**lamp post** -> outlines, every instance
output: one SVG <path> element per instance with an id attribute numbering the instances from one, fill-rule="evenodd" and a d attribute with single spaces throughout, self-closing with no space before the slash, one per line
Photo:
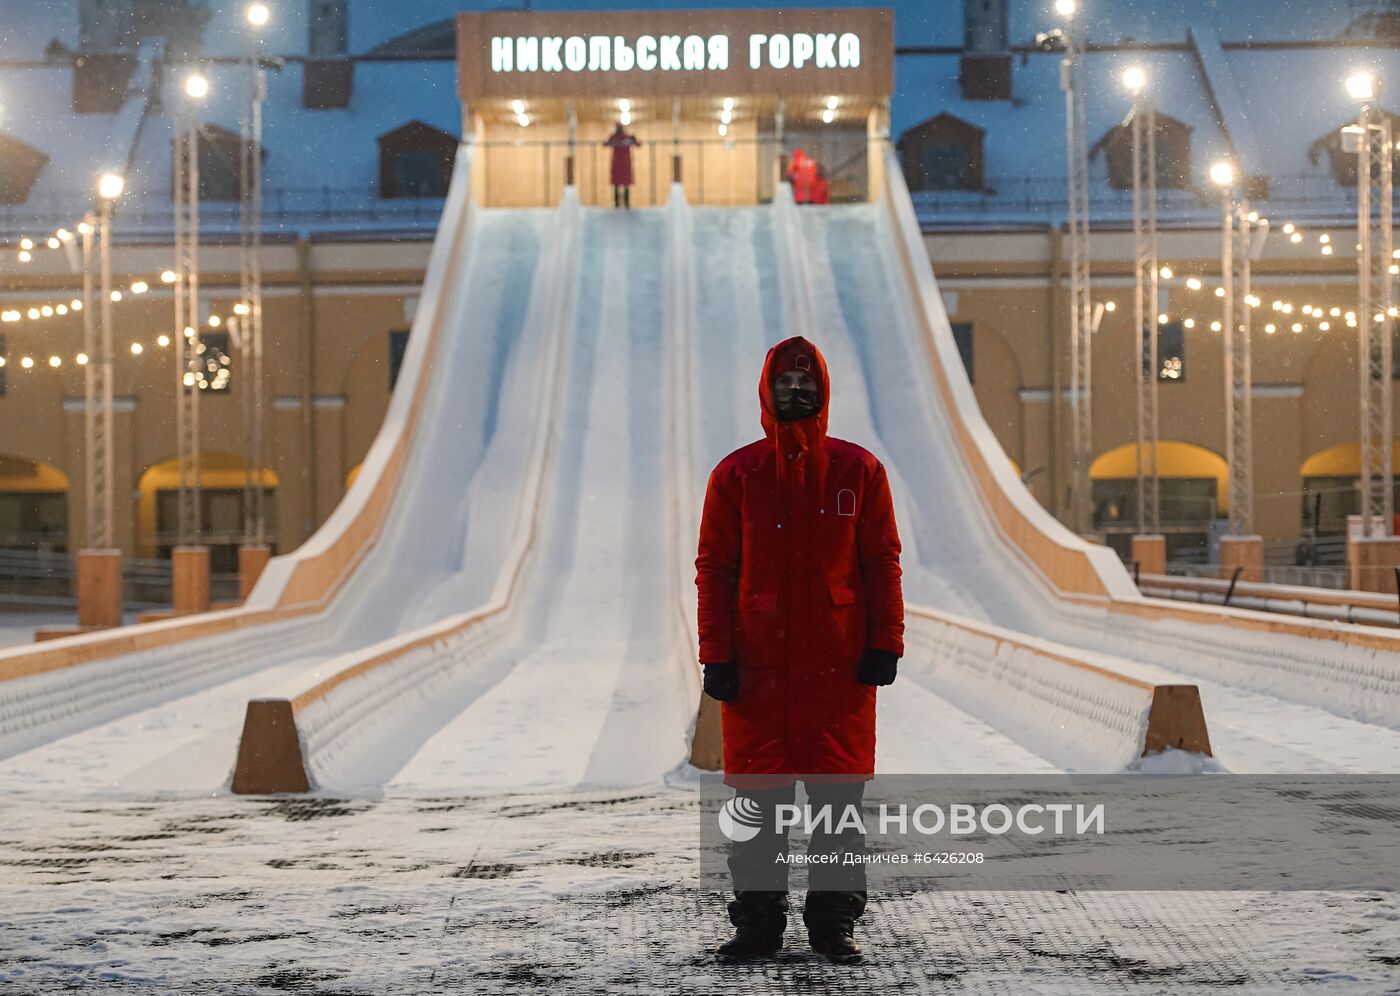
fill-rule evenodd
<path id="1" fill-rule="evenodd" d="M 98 345 L 98 363 L 100 370 L 100 418 L 96 420 L 96 437 L 93 449 L 97 467 L 95 476 L 97 497 L 101 510 L 98 533 L 94 545 L 100 548 L 111 548 L 114 544 L 112 479 L 113 465 L 113 378 L 111 256 L 110 251 L 112 206 L 124 190 L 124 177 L 110 171 L 99 178 L 98 240 L 100 259 L 100 334 Z"/>
<path id="2" fill-rule="evenodd" d="M 101 536 L 103 529 L 103 501 L 99 498 L 98 471 L 99 430 L 98 423 L 98 391 L 99 369 L 92 361 L 100 356 L 93 284 L 93 262 L 96 215 L 89 211 L 77 227 L 81 238 L 81 252 L 83 271 L 83 286 L 82 290 L 84 351 L 90 361 L 84 365 L 85 490 L 86 529 L 85 546 L 89 548 L 101 548 Z"/>
<path id="3" fill-rule="evenodd" d="M 1160 528 L 1160 488 L 1158 472 L 1158 330 L 1159 268 L 1157 214 L 1157 173 L 1155 105 L 1146 92 L 1147 74 L 1140 66 L 1130 66 L 1122 73 L 1121 82 L 1132 95 L 1131 133 L 1132 137 L 1135 292 L 1134 318 L 1138 344 L 1134 354 L 1136 401 L 1137 532 L 1141 535 L 1157 535 Z"/>
<path id="4" fill-rule="evenodd" d="M 240 548 L 240 597 L 246 598 L 270 556 L 266 533 L 266 508 L 263 475 L 264 464 L 263 353 L 262 232 L 262 160 L 263 104 L 266 98 L 266 76 L 261 64 L 261 30 L 270 20 L 270 11 L 264 3 L 251 3 L 244 12 L 250 28 L 247 68 L 247 99 L 241 132 L 240 209 L 241 235 L 241 307 L 246 310 L 239 322 L 247 386 L 243 393 L 244 446 L 243 542 Z"/>
<path id="5" fill-rule="evenodd" d="M 201 73 L 191 72 L 183 78 L 185 122 L 176 159 L 175 206 L 175 297 L 177 377 L 176 391 L 179 476 L 177 544 L 172 551 L 172 601 L 175 612 L 204 611 L 209 605 L 209 549 L 198 544 L 202 529 L 200 470 L 200 393 L 198 367 L 203 362 L 200 329 L 198 264 L 199 214 L 198 103 L 209 94 L 209 81 Z"/>
<path id="6" fill-rule="evenodd" d="M 86 214 L 78 229 L 82 237 L 83 279 L 84 349 L 89 361 L 84 368 L 85 464 L 86 527 L 85 546 L 78 555 L 78 624 L 80 629 L 114 627 L 122 624 L 121 552 L 115 546 L 113 522 L 113 422 L 111 272 L 110 246 L 112 205 L 125 188 L 122 175 L 106 172 L 97 180 L 98 212 Z M 93 275 L 94 247 L 99 255 L 100 313 L 94 308 Z"/>
<path id="7" fill-rule="evenodd" d="M 1071 399 L 1072 429 L 1071 520 L 1074 531 L 1085 535 L 1092 530 L 1092 499 L 1089 469 L 1092 458 L 1091 378 L 1092 366 L 1092 308 L 1090 296 L 1088 183 L 1086 114 L 1080 45 L 1073 21 L 1078 9 L 1077 0 L 1055 0 L 1055 11 L 1067 21 L 1064 31 L 1065 56 L 1061 64 L 1061 85 L 1066 97 L 1066 130 L 1071 311 Z"/>
<path id="8" fill-rule="evenodd" d="M 1400 559 L 1395 550 L 1394 531 L 1392 394 L 1394 307 L 1393 285 L 1390 271 L 1393 249 L 1393 139 L 1390 121 L 1376 104 L 1381 81 L 1372 72 L 1361 70 L 1344 80 L 1348 96 L 1360 105 L 1357 124 L 1344 130 L 1344 142 L 1357 153 L 1358 229 L 1358 282 L 1360 426 L 1360 523 L 1360 549 L 1351 550 L 1353 587 L 1394 591 L 1392 568 Z"/>
<path id="9" fill-rule="evenodd" d="M 1237 189 L 1237 170 L 1232 162 L 1220 161 L 1210 167 L 1210 180 L 1220 189 L 1222 208 L 1222 238 L 1221 265 L 1223 296 L 1222 318 L 1227 456 L 1229 484 L 1228 535 L 1221 540 L 1221 569 L 1232 574 L 1239 567 L 1242 580 L 1263 581 L 1263 539 L 1253 533 L 1251 294 L 1251 244 L 1249 207 L 1246 199 Z"/>

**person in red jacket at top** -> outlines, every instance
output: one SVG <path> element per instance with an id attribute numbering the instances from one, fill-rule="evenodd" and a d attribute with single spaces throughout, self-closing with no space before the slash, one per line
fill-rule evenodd
<path id="1" fill-rule="evenodd" d="M 817 164 L 802 148 L 796 148 L 787 171 L 787 176 L 792 186 L 793 196 L 796 203 L 801 204 L 811 203 L 814 184 L 817 176 Z"/>
<path id="2" fill-rule="evenodd" d="M 847 805 L 858 805 L 875 766 L 876 687 L 892 683 L 904 649 L 900 546 L 887 475 L 879 459 L 858 444 L 827 436 L 830 387 L 826 362 L 814 344 L 797 335 L 769 349 L 757 387 L 764 438 L 730 453 L 710 472 L 704 501 L 697 556 L 699 652 L 706 694 L 722 702 L 724 781 L 765 813 L 761 832 L 750 841 L 730 844 L 729 863 L 736 895 L 727 908 L 737 934 L 717 951 L 724 960 L 762 956 L 780 949 L 787 918 L 787 838 L 775 828 L 773 806 L 794 801 L 796 780 L 803 779 L 811 807 L 832 806 L 834 828 Z M 864 865 L 837 862 L 810 864 L 809 891 L 802 916 L 813 948 L 835 962 L 859 961 L 862 954 L 851 935 L 867 901 Z M 865 853 L 862 834 L 849 831 L 811 834 L 811 853 Z"/>
<path id="3" fill-rule="evenodd" d="M 810 204 L 823 205 L 829 204 L 829 187 L 824 168 L 819 163 L 815 169 L 814 176 L 812 182 Z"/>
<path id="4" fill-rule="evenodd" d="M 623 123 L 616 124 L 615 130 L 603 144 L 612 150 L 610 177 L 614 190 L 614 208 L 623 207 L 630 209 L 630 188 L 633 183 L 632 156 L 631 150 L 641 144 L 635 136 L 625 131 Z"/>

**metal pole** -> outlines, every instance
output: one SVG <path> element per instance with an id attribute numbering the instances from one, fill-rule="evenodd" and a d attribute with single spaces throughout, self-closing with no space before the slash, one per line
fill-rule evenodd
<path id="1" fill-rule="evenodd" d="M 1092 497 L 1089 469 L 1092 458 L 1091 376 L 1092 372 L 1090 277 L 1088 250 L 1089 233 L 1085 101 L 1076 33 L 1072 24 L 1065 28 L 1066 55 L 1061 65 L 1061 84 L 1066 96 L 1066 131 L 1071 294 L 1071 405 L 1072 424 L 1071 521 L 1075 532 L 1086 534 L 1092 530 Z"/>
<path id="2" fill-rule="evenodd" d="M 1358 240 L 1360 244 L 1358 283 L 1360 421 L 1361 451 L 1360 482 L 1363 537 L 1394 536 L 1392 388 L 1394 308 L 1392 279 L 1389 271 L 1393 250 L 1393 155 L 1391 123 L 1384 113 L 1367 104 L 1361 108 L 1358 124 Z"/>
<path id="3" fill-rule="evenodd" d="M 245 543 L 262 544 L 265 538 L 265 504 L 262 477 L 264 462 L 262 420 L 262 196 L 261 149 L 263 124 L 262 109 L 265 98 L 265 75 L 260 64 L 261 37 L 255 31 L 250 38 L 247 99 L 241 132 L 240 207 L 241 239 L 240 248 L 241 302 L 246 308 L 245 316 L 239 321 L 241 366 L 247 383 L 243 396 L 244 463 L 243 526 Z"/>
<path id="4" fill-rule="evenodd" d="M 1236 198 L 1232 185 L 1222 186 L 1222 279 L 1224 294 L 1223 334 L 1227 459 L 1229 474 L 1229 534 L 1233 536 L 1252 535 L 1253 500 L 1252 449 L 1251 276 L 1249 206 L 1243 197 Z"/>
<path id="5" fill-rule="evenodd" d="M 1160 488 L 1158 468 L 1159 431 L 1158 396 L 1160 374 L 1159 267 L 1157 209 L 1157 166 L 1155 104 L 1140 88 L 1134 94 L 1131 121 L 1133 187 L 1134 261 L 1134 319 L 1138 334 L 1133 358 L 1136 410 L 1136 509 L 1138 534 L 1157 534 L 1160 530 Z"/>
<path id="6" fill-rule="evenodd" d="M 112 200 L 103 197 L 99 214 L 101 338 L 99 349 L 101 368 L 101 416 L 98 422 L 98 438 L 99 469 L 97 475 L 99 504 L 102 510 L 99 548 L 107 549 L 114 546 L 112 472 L 114 467 L 113 450 L 113 397 L 111 267 L 110 249 Z"/>
<path id="7" fill-rule="evenodd" d="M 84 349 L 87 359 L 84 369 L 85 490 L 86 508 L 85 545 L 89 548 L 100 548 L 99 540 L 102 529 L 98 491 L 97 371 L 95 365 L 100 353 L 97 340 L 93 279 L 93 241 L 95 217 L 90 211 L 84 218 L 80 230 L 82 237 L 83 280 L 82 287 Z"/>
<path id="8" fill-rule="evenodd" d="M 1159 303 L 1159 280 L 1157 162 L 1155 104 L 1149 97 L 1147 104 L 1147 178 L 1146 207 L 1148 320 L 1148 366 L 1145 401 L 1149 454 L 1147 473 L 1148 531 L 1154 535 L 1160 532 L 1159 417 L 1160 355 L 1160 324 L 1157 319 Z"/>
<path id="9" fill-rule="evenodd" d="M 181 487 L 179 545 L 188 545 L 197 541 L 202 528 L 201 523 L 199 472 L 199 381 L 204 363 L 201 347 L 197 266 L 199 177 L 198 160 L 198 125 L 195 105 L 192 99 L 186 107 L 187 120 L 183 138 L 183 193 L 180 225 L 180 252 L 176 291 L 177 299 L 183 299 L 183 305 L 176 305 L 184 356 L 180 377 L 179 397 L 182 405 L 180 458 L 181 462 Z"/>
<path id="10" fill-rule="evenodd" d="M 188 530 L 190 495 L 189 490 L 191 469 L 189 465 L 188 431 L 189 344 L 185 332 L 187 324 L 185 313 L 186 300 L 184 287 L 187 262 L 185 243 L 187 181 L 185 175 L 188 156 L 187 131 L 182 128 L 177 130 L 174 170 L 174 222 L 173 226 L 174 260 L 172 289 L 174 293 L 174 352 L 178 482 L 177 497 L 177 544 L 184 545 L 191 541 Z"/>
<path id="11" fill-rule="evenodd" d="M 1146 448 L 1148 444 L 1146 388 L 1147 370 L 1151 369 L 1146 352 L 1147 340 L 1152 339 L 1152 326 L 1148 323 L 1155 323 L 1155 302 L 1148 304 L 1148 276 L 1146 271 L 1151 265 L 1145 226 L 1143 161 L 1143 102 L 1139 96 L 1134 96 L 1131 123 L 1133 186 L 1134 266 L 1134 326 L 1136 330 L 1136 347 L 1133 353 L 1136 412 L 1136 524 L 1139 535 L 1149 532 L 1147 469 Z"/>
<path id="12" fill-rule="evenodd" d="M 264 544 L 267 540 L 265 483 L 263 479 L 265 465 L 263 343 L 263 289 L 261 248 L 263 219 L 262 141 L 263 135 L 263 106 L 266 100 L 266 74 L 256 58 L 256 68 L 253 110 L 252 194 L 253 198 L 252 254 L 250 273 L 251 298 L 249 304 L 252 324 L 253 368 L 251 372 L 254 414 L 253 421 L 253 456 L 257 479 L 254 490 L 254 544 Z M 260 36 L 255 43 L 255 53 L 261 48 Z"/>
<path id="13" fill-rule="evenodd" d="M 250 36 L 240 120 L 239 170 L 240 274 L 239 309 L 247 306 L 250 296 L 252 201 L 251 182 L 252 132 L 252 108 L 256 101 L 256 30 Z M 243 461 L 243 483 L 241 500 L 243 544 L 251 544 L 254 531 L 252 501 L 254 466 L 252 452 L 252 391 L 244 390 L 241 394 Z M 249 338 L 251 322 L 245 327 L 238 317 L 228 319 L 229 331 L 237 337 L 240 370 L 249 372 L 251 356 Z"/>
<path id="14" fill-rule="evenodd" d="M 189 342 L 197 377 L 189 392 L 188 450 L 191 472 L 190 532 L 192 541 L 197 543 L 203 530 L 202 517 L 200 430 L 200 380 L 204 373 L 204 361 L 199 303 L 198 253 L 199 237 L 199 150 L 198 141 L 199 123 L 195 102 L 191 101 L 189 107 L 188 162 L 186 175 L 188 184 L 187 203 L 189 218 L 186 243 L 188 266 L 185 283 L 188 295 L 187 313 L 193 333 Z"/>

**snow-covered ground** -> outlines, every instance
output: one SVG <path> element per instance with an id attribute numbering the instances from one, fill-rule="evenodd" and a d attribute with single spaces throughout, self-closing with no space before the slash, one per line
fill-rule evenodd
<path id="1" fill-rule="evenodd" d="M 1264 893 L 925 892 L 875 895 L 857 930 L 869 958 L 861 967 L 835 967 L 811 955 L 798 918 L 789 920 L 786 951 L 778 960 L 749 967 L 717 965 L 709 952 L 728 932 L 722 895 L 697 891 L 698 823 L 694 789 L 661 787 L 646 791 L 393 797 L 376 800 L 198 798 L 155 803 L 52 799 L 8 811 L 0 836 L 0 990 L 25 994 L 67 991 L 236 994 L 282 992 L 341 994 L 456 993 L 912 993 L 1097 994 L 1226 991 L 1262 995 L 1284 992 L 1395 993 L 1400 962 L 1400 904 L 1388 893 Z"/>

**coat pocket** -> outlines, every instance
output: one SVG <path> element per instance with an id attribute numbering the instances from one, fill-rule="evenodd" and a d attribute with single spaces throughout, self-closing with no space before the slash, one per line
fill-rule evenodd
<path id="1" fill-rule="evenodd" d="M 853 605 L 861 600 L 857 591 L 853 588 L 847 585 L 830 582 L 828 584 L 832 605 Z"/>
<path id="2" fill-rule="evenodd" d="M 739 608 L 740 612 L 761 612 L 777 610 L 777 596 L 775 592 L 760 592 L 740 596 Z"/>

